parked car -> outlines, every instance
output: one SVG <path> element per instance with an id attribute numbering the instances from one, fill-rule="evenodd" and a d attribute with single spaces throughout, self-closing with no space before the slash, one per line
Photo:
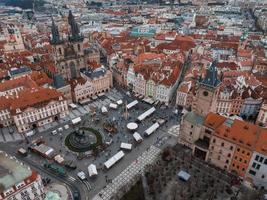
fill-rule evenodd
<path id="1" fill-rule="evenodd" d="M 86 174 L 82 171 L 81 171 L 77 173 L 78 178 L 83 181 L 86 180 Z"/>
<path id="2" fill-rule="evenodd" d="M 80 200 L 80 196 L 79 192 L 75 190 L 73 193 L 73 199 L 76 200 Z"/>
<path id="3" fill-rule="evenodd" d="M 64 126 L 65 130 L 69 129 L 69 125 L 67 124 Z"/>
<path id="4" fill-rule="evenodd" d="M 57 134 L 57 130 L 53 130 L 51 133 L 52 135 L 56 135 Z"/>
<path id="5" fill-rule="evenodd" d="M 59 132 L 62 132 L 63 130 L 62 126 L 61 128 L 60 126 L 58 129 Z"/>

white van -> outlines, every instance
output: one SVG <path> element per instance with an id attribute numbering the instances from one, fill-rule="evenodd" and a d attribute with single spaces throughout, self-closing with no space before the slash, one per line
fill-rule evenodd
<path id="1" fill-rule="evenodd" d="M 58 129 L 58 132 L 62 132 L 63 130 L 62 126 L 61 128 L 60 126 Z"/>
<path id="2" fill-rule="evenodd" d="M 52 135 L 56 135 L 57 134 L 57 130 L 53 130 L 51 133 Z"/>
<path id="3" fill-rule="evenodd" d="M 81 171 L 77 173 L 78 178 L 83 181 L 86 180 L 86 174 L 82 171 Z"/>
<path id="4" fill-rule="evenodd" d="M 67 124 L 64 126 L 65 130 L 69 129 L 69 125 Z"/>

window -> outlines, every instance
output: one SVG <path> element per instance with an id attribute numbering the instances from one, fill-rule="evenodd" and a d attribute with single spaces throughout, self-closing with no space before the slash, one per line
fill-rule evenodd
<path id="1" fill-rule="evenodd" d="M 230 146 L 230 150 L 233 150 L 233 146 Z"/>
<path id="2" fill-rule="evenodd" d="M 207 129 L 205 129 L 205 133 L 210 134 L 211 134 L 211 131 Z"/>
<path id="3" fill-rule="evenodd" d="M 243 150 L 242 153 L 243 154 L 246 152 Z"/>
<path id="4" fill-rule="evenodd" d="M 226 160 L 227 165 L 229 162 L 229 160 Z"/>
<path id="5" fill-rule="evenodd" d="M 235 167 L 235 164 L 233 162 L 232 166 Z"/>
<path id="6" fill-rule="evenodd" d="M 240 150 L 240 148 L 237 148 L 237 152 L 241 151 Z"/>
<path id="7" fill-rule="evenodd" d="M 217 142 L 215 141 L 217 140 L 213 139 L 213 143 Z"/>
<path id="8" fill-rule="evenodd" d="M 260 164 L 257 164 L 256 169 L 259 170 L 261 166 Z"/>
<path id="9" fill-rule="evenodd" d="M 192 128 L 195 126 L 191 125 L 191 129 Z"/>
<path id="10" fill-rule="evenodd" d="M 248 151 L 247 156 L 250 156 L 250 153 Z"/>
<path id="11" fill-rule="evenodd" d="M 255 160 L 258 161 L 259 160 L 259 156 L 257 155 L 256 154 Z"/>
<path id="12" fill-rule="evenodd" d="M 253 162 L 252 167 L 255 168 L 257 164 L 258 163 Z"/>
<path id="13" fill-rule="evenodd" d="M 265 175 L 262 175 L 261 178 L 264 179 L 265 177 Z"/>
<path id="14" fill-rule="evenodd" d="M 267 159 L 265 159 L 264 164 L 266 164 L 267 166 Z"/>
<path id="15" fill-rule="evenodd" d="M 249 170 L 249 174 L 254 175 L 255 177 L 256 173 L 256 172 L 252 170 Z"/>
<path id="16" fill-rule="evenodd" d="M 260 157 L 259 162 L 261 162 L 262 163 L 264 158 L 262 157 Z"/>
<path id="17" fill-rule="evenodd" d="M 204 96 L 208 96 L 208 92 L 206 91 L 204 91 L 203 94 Z"/>
<path id="18" fill-rule="evenodd" d="M 223 141 L 221 144 L 222 148 L 224 145 Z"/>
<path id="19" fill-rule="evenodd" d="M 229 152 L 228 157 L 231 157 L 231 154 Z"/>
<path id="20" fill-rule="evenodd" d="M 242 162 L 242 158 L 239 158 L 239 161 Z"/>

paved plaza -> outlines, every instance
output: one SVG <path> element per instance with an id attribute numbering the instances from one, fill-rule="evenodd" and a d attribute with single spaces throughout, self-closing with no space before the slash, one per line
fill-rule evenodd
<path id="1" fill-rule="evenodd" d="M 112 198 L 122 187 L 130 183 L 132 179 L 143 172 L 146 165 L 151 164 L 156 160 L 161 150 L 155 146 L 151 146 L 150 148 L 141 155 L 134 161 L 114 179 L 113 179 L 111 183 L 109 184 L 96 195 L 93 199 L 94 200 L 108 200 Z"/>

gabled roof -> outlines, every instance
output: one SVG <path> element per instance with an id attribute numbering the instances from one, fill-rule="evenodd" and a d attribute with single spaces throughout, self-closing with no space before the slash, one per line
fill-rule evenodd
<path id="1" fill-rule="evenodd" d="M 210 112 L 206 117 L 204 123 L 205 126 L 210 128 L 214 130 L 223 123 L 226 119 L 226 118 L 222 116 L 215 113 Z"/>

